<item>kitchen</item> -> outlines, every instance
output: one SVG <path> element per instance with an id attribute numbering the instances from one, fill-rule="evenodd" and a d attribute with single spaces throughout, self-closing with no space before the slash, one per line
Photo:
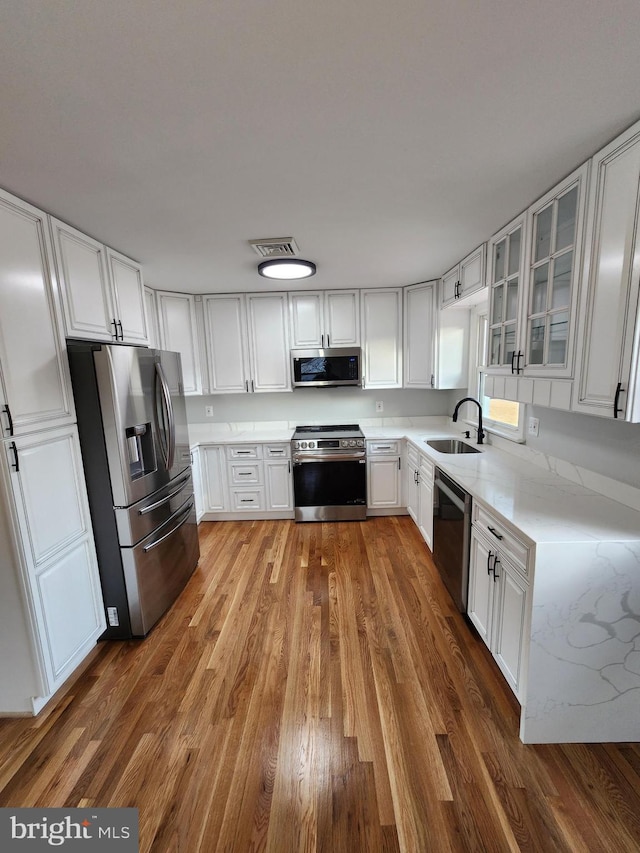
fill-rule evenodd
<path id="1" fill-rule="evenodd" d="M 13 494 L 18 474 L 26 484 L 30 470 L 36 475 L 48 464 L 47 477 L 71 471 L 61 490 L 58 514 L 52 513 L 41 539 L 32 539 L 33 552 L 21 553 L 29 523 L 28 511 L 35 495 L 27 489 L 20 494 L 25 513 L 15 515 L 8 502 L 3 509 L 3 543 L 7 543 L 3 566 L 3 649 L 2 690 L 33 697 L 33 683 L 44 676 L 28 670 L 36 657 L 23 651 L 31 645 L 29 620 L 22 619 L 23 605 L 15 567 L 33 561 L 34 577 L 51 579 L 50 569 L 63 555 L 74 568 L 73 579 L 87 581 L 79 566 L 79 553 L 91 566 L 91 531 L 84 499 L 78 497 L 74 516 L 64 512 L 83 491 L 82 468 L 73 439 L 74 408 L 65 367 L 64 339 L 69 338 L 99 339 L 105 324 L 100 318 L 99 305 L 119 305 L 122 315 L 107 314 L 106 328 L 115 320 L 115 334 L 132 343 L 149 343 L 181 352 L 194 466 L 202 534 L 201 550 L 204 555 L 215 553 L 215 543 L 205 529 L 219 530 L 220 539 L 237 536 L 230 546 L 258 556 L 257 543 L 243 542 L 240 530 L 259 531 L 262 523 L 290 522 L 294 514 L 289 491 L 289 443 L 297 426 L 320 424 L 358 424 L 370 445 L 395 444 L 392 450 L 366 456 L 369 485 L 376 484 L 375 493 L 366 495 L 372 530 L 379 524 L 384 534 L 371 533 L 378 547 L 397 525 L 416 547 L 429 548 L 429 512 L 414 532 L 411 502 L 410 451 L 420 451 L 417 469 L 441 464 L 444 472 L 465 482 L 478 498 L 499 513 L 498 521 L 506 526 L 501 535 L 511 535 L 528 550 L 522 561 L 525 571 L 513 575 L 522 585 L 535 562 L 535 581 L 542 577 L 539 565 L 550 538 L 548 529 L 534 531 L 517 511 L 526 497 L 522 482 L 511 495 L 495 493 L 491 500 L 478 490 L 485 487 L 490 460 L 507 459 L 507 468 L 514 473 L 522 464 L 529 484 L 547 487 L 559 474 L 566 490 L 562 511 L 570 510 L 573 534 L 563 541 L 556 535 L 557 552 L 546 555 L 550 565 L 556 560 L 567 566 L 571 552 L 577 553 L 576 542 L 585 543 L 586 529 L 603 528 L 597 540 L 599 567 L 613 560 L 602 543 L 633 542 L 640 483 L 638 438 L 633 398 L 624 399 L 625 382 L 614 382 L 610 401 L 595 387 L 619 356 L 610 341 L 621 340 L 620 363 L 634 377 L 634 303 L 623 303 L 629 328 L 623 333 L 616 324 L 620 318 L 602 296 L 608 281 L 602 272 L 602 290 L 598 290 L 594 233 L 610 240 L 606 248 L 614 255 L 620 248 L 605 226 L 616 219 L 597 188 L 614 186 L 615 198 L 626 200 L 625 187 L 632 185 L 624 176 L 634 173 L 633 146 L 634 131 L 625 132 L 639 116 L 634 98 L 617 106 L 613 93 L 624 91 L 624 80 L 618 80 L 606 92 L 613 109 L 605 121 L 583 110 L 583 135 L 576 124 L 568 135 L 565 125 L 557 129 L 566 135 L 554 154 L 543 142 L 556 136 L 549 129 L 536 140 L 536 162 L 544 164 L 528 172 L 524 164 L 533 160 L 524 135 L 517 140 L 521 171 L 500 196 L 500 207 L 486 217 L 479 210 L 487 205 L 488 195 L 480 196 L 470 180 L 462 187 L 450 178 L 447 197 L 437 196 L 442 219 L 430 232 L 431 247 L 423 247 L 421 256 L 407 250 L 406 235 L 395 233 L 395 245 L 388 241 L 398 228 L 386 219 L 371 226 L 367 243 L 354 244 L 346 225 L 356 209 L 347 206 L 341 234 L 329 233 L 325 224 L 312 216 L 308 227 L 298 206 L 276 215 L 277 198 L 268 210 L 255 199 L 248 210 L 244 196 L 222 174 L 216 175 L 216 189 L 230 223 L 239 207 L 243 217 L 242 231 L 225 232 L 222 210 L 213 211 L 205 230 L 213 238 L 232 244 L 239 273 L 234 277 L 228 248 L 214 251 L 215 263 L 208 261 L 211 274 L 188 265 L 201 249 L 194 216 L 201 203 L 210 204 L 186 166 L 187 147 L 177 152 L 162 200 L 159 192 L 145 204 L 143 219 L 131 204 L 119 208 L 111 221 L 107 214 L 107 184 L 119 204 L 124 199 L 126 175 L 135 175 L 136 192 L 155 183 L 163 159 L 146 145 L 137 153 L 135 135 L 125 134 L 118 145 L 108 134 L 119 134 L 115 125 L 105 127 L 107 106 L 86 100 L 90 76 L 104 72 L 105 54 L 96 51 L 97 66 L 85 65 L 89 78 L 85 81 L 75 73 L 76 64 L 90 59 L 79 55 L 67 65 L 54 63 L 53 44 L 61 46 L 75 25 L 86 35 L 86 44 L 101 44 L 108 33 L 118 34 L 123 62 L 107 105 L 117 114 L 124 90 L 120 88 L 133 60 L 128 48 L 146 43 L 136 28 L 141 22 L 134 11 L 126 29 L 105 10 L 94 20 L 53 22 L 47 11 L 26 5 L 14 21 L 14 44 L 29 43 L 47 30 L 58 33 L 29 72 L 20 62 L 20 51 L 7 44 L 6 57 L 12 57 L 24 76 L 8 73 L 10 95 L 35 96 L 53 68 L 52 84 L 59 86 L 52 103 L 77 127 L 89 127 L 74 121 L 93 112 L 110 151 L 120 151 L 119 164 L 109 160 L 94 135 L 83 156 L 104 157 L 105 168 L 115 170 L 101 176 L 97 161 L 92 162 L 93 170 L 84 171 L 78 157 L 82 133 L 71 147 L 67 161 L 56 158 L 59 168 L 34 169 L 37 132 L 19 144 L 17 129 L 13 129 L 7 163 L 0 176 L 7 195 L 13 197 L 39 236 L 53 286 L 47 311 L 33 312 L 33 303 L 17 288 L 3 327 L 3 379 L 7 394 L 4 429 L 9 429 L 8 416 L 14 420 L 7 441 L 7 462 L 3 474 L 4 494 Z M 300 322 L 311 315 L 335 344 L 334 319 L 350 320 L 356 344 L 362 348 L 364 383 L 363 388 L 304 389 L 291 387 L 289 354 L 293 343 L 306 348 L 310 339 Z M 473 416 L 455 426 L 450 419 L 457 401 L 466 395 L 478 396 L 479 351 L 493 359 L 485 371 L 484 399 L 514 401 L 526 443 L 515 443 L 499 435 L 489 417 L 485 426 L 489 434 L 488 445 L 476 456 L 444 457 L 427 449 L 423 440 L 470 431 L 469 444 L 475 441 Z M 301 256 L 312 255 L 317 264 L 316 276 L 302 286 L 298 281 L 282 286 L 258 279 L 256 255 L 247 242 L 259 234 L 295 234 Z M 93 625 L 83 605 L 72 616 L 85 640 L 75 659 L 63 645 L 53 648 L 52 664 L 43 664 L 50 692 L 37 693 L 32 710 L 49 714 L 48 697 L 67 684 L 76 667 L 95 653 L 95 642 L 102 630 L 95 586 L 88 585 L 82 592 L 93 604 Z M 617 733 L 613 715 L 605 712 L 602 737 L 576 732 L 574 740 L 638 740 L 633 728 L 634 650 L 626 647 L 623 660 L 598 661 L 618 668 L 616 686 L 631 699 L 630 708 L 616 718 L 625 721 Z M 533 312 L 521 306 L 515 331 L 509 314 L 495 320 L 493 308 L 499 301 L 498 289 L 504 286 L 505 305 L 513 291 L 514 275 L 523 281 L 546 281 L 549 294 L 557 284 L 558 300 Z M 550 226 L 557 244 L 536 257 L 532 249 L 535 221 L 541 234 L 545 212 L 550 211 L 554 223 L 560 222 L 575 186 L 577 192 L 573 218 L 572 240 L 566 243 L 566 229 Z M 142 85 L 137 91 L 146 107 L 138 112 L 143 119 L 159 107 L 154 86 L 158 78 L 167 79 L 160 53 L 150 52 L 147 71 L 136 70 Z M 315 573 L 333 549 L 317 525 L 300 525 L 298 534 L 312 551 L 320 540 L 325 552 L 311 560 Z M 82 247 L 84 286 L 77 289 L 71 279 L 76 267 L 62 263 L 64 245 Z M 605 619 L 595 606 L 585 604 L 586 610 L 572 614 L 582 626 L 587 624 L 582 617 L 590 617 L 610 632 L 621 614 L 607 612 Z M 273 541 L 264 546 L 274 567 L 284 564 L 289 534 L 272 533 Z M 503 250 L 515 257 L 516 235 L 523 235 L 518 270 L 497 274 Z M 156 37 L 169 40 L 171 26 L 187 26 L 166 9 L 167 18 L 152 22 Z M 622 602 L 630 567 L 614 561 L 614 592 Z M 477 270 L 478 289 L 457 299 L 467 270 Z M 24 117 L 24 132 L 35 131 L 47 112 L 39 100 L 40 111 Z M 397 811 L 398 793 L 378 790 L 379 801 L 387 804 L 387 814 Z M 628 632 L 634 619 L 634 601 L 626 597 L 630 608 L 619 643 L 634 643 Z M 250 462 L 228 458 L 235 448 L 256 448 Z M 590 321 L 596 315 L 599 329 L 607 330 L 607 346 L 599 346 Z M 39 364 L 46 378 L 31 388 L 28 382 L 33 363 Z M 407 38 L 410 15 L 390 28 L 398 37 Z M 548 354 L 541 368 L 537 352 L 528 343 L 544 341 Z M 603 411 L 607 405 L 629 409 L 617 422 Z M 387 188 L 389 210 L 404 187 L 394 184 Z M 182 206 L 173 207 L 172 181 L 184 191 Z M 497 191 L 503 172 L 487 172 L 486 181 Z M 371 187 L 361 183 L 359 203 L 371 204 Z M 199 127 L 192 127 L 182 140 L 197 147 Z M 37 264 L 21 270 L 22 280 L 38 278 Z M 51 590 L 59 607 L 64 601 L 68 586 Z M 473 22 L 488 39 L 488 20 L 481 16 Z M 306 167 L 303 172 L 318 199 L 320 188 Z M 103 278 L 91 274 L 88 258 L 97 259 Z M 491 649 L 483 665 L 483 672 L 490 673 L 489 662 L 500 666 Z M 369 68 L 367 50 L 356 38 L 363 50 L 358 70 Z M 242 150 L 236 171 L 251 162 L 249 152 Z M 593 51 L 604 40 L 600 31 L 587 43 Z M 344 177 L 337 162 L 333 190 L 338 196 L 338 184 Z M 144 292 L 147 305 L 140 310 L 140 298 L 127 301 L 129 295 Z M 617 209 L 625 211 L 624 228 L 635 221 L 623 203 Z M 151 238 L 155 230 L 165 235 L 161 244 L 152 247 Z M 234 486 L 233 477 L 247 476 L 255 482 Z M 46 614 L 31 614 L 37 627 L 46 622 Z M 207 43 L 191 30 L 189 34 L 200 49 Z M 153 648 L 153 630 L 139 648 Z M 347 256 L 368 262 L 358 271 Z M 263 151 L 273 155 L 268 135 L 265 131 Z M 548 514 L 556 517 L 560 510 L 548 499 Z M 548 38 L 548 56 L 561 31 Z M 559 739 L 538 734 L 527 738 L 531 741 Z M 477 145 L 474 169 L 480 168 L 481 146 Z M 439 605 L 451 620 L 455 615 L 448 604 Z M 568 270 L 561 267 L 570 252 L 574 261 Z M 578 106 L 571 103 L 574 123 L 580 119 Z M 529 675 L 541 662 L 530 662 L 524 666 Z M 168 249 L 166 224 L 176 241 Z M 160 135 L 156 151 L 168 156 Z M 94 296 L 89 293 L 89 281 L 100 284 Z M 38 422 L 47 441 L 38 445 Z M 620 52 L 619 33 L 614 21 L 606 23 L 615 31 Z M 496 584 L 495 559 L 488 575 Z M 376 191 L 382 194 L 385 177 L 382 173 Z M 454 188 L 462 203 L 450 204 Z M 51 145 L 56 146 L 56 135 L 67 128 L 52 131 Z M 328 92 L 320 86 L 317 90 L 321 103 Z M 45 359 L 52 351 L 58 355 L 56 364 Z M 133 308 L 142 324 L 129 321 Z M 469 116 L 474 115 L 474 105 L 465 100 Z M 392 24 L 381 10 L 379 23 Z M 529 696 L 523 707 L 528 709 L 537 696 Z M 101 202 L 93 208 L 89 201 L 93 194 Z M 573 609 L 575 604 L 567 600 L 559 608 Z M 452 244 L 440 230 L 455 234 Z M 18 245 L 11 235 L 5 249 Z M 448 283 L 453 281 L 453 296 L 447 296 Z M 524 741 L 532 718 L 525 719 Z M 379 766 L 374 774 L 378 787 L 381 779 Z M 234 494 L 245 507 L 230 503 Z M 70 467 L 62 468 L 64 459 L 74 459 Z M 410 834 L 404 837 L 405 849 L 410 849 Z M 419 565 L 423 566 L 424 554 L 417 550 Z M 623 241 L 622 248 L 629 260 L 629 246 Z M 508 504 L 510 500 L 517 506 L 511 516 Z M 637 273 L 631 276 L 636 297 Z M 488 290 L 494 293 L 487 313 Z M 556 349 L 565 346 L 560 363 Z M 389 105 L 390 115 L 402 107 Z M 503 35 L 510 32 L 508 24 L 503 22 Z M 449 140 L 453 151 L 461 142 Z M 145 4 L 134 4 L 141 15 Z M 471 653 L 475 660 L 481 660 L 478 650 Z M 568 89 L 576 81 L 562 80 Z M 419 573 L 427 576 L 431 570 L 423 567 Z M 345 152 L 344 139 L 336 151 Z M 594 175 L 601 175 L 604 183 L 599 185 Z M 349 159 L 350 168 L 356 170 L 356 161 Z M 373 22 L 367 34 L 374 38 Z M 422 484 L 428 491 L 429 483 L 425 476 Z M 553 330 L 545 340 L 544 328 Z M 562 19 L 571 32 L 572 22 Z M 479 339 L 492 342 L 480 347 Z M 391 74 L 393 65 L 382 65 Z M 546 263 L 547 279 L 541 276 Z M 568 292 L 569 304 L 561 301 Z M 634 76 L 628 71 L 630 88 Z M 624 162 L 621 173 L 614 168 Z M 250 99 L 250 86 L 243 93 Z M 559 592 L 550 587 L 549 596 Z M 185 215 L 182 223 L 177 208 Z"/>

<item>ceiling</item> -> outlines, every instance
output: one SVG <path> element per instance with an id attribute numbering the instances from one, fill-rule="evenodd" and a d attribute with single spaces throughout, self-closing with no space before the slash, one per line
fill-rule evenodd
<path id="1" fill-rule="evenodd" d="M 161 289 L 204 292 L 274 289 L 256 273 L 258 258 L 246 241 L 259 238 L 294 237 L 302 256 L 318 263 L 318 274 L 302 287 L 336 288 L 397 286 L 437 277 L 640 116 L 640 13 L 637 0 L 482 0 L 476 3 L 460 0 L 187 0 L 2 0 L 0 16 L 0 185 L 143 263 L 147 283 Z"/>

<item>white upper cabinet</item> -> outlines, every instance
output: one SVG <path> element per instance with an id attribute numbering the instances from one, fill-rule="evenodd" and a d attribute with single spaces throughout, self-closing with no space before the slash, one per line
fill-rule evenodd
<path id="1" fill-rule="evenodd" d="M 517 373 L 522 368 L 523 353 L 520 347 L 520 316 L 526 258 L 525 248 L 526 214 L 522 214 L 511 222 L 489 240 L 488 247 L 489 319 L 488 349 L 487 366 L 493 372 Z"/>
<path id="2" fill-rule="evenodd" d="M 209 385 L 211 393 L 243 393 L 249 391 L 249 359 L 246 320 L 245 300 L 243 295 L 214 295 L 203 297 L 204 308 L 205 332 L 208 356 Z"/>
<path id="3" fill-rule="evenodd" d="M 247 294 L 247 313 L 251 379 L 252 391 L 267 392 L 288 391 L 292 390 L 291 381 L 287 305 L 286 294 L 279 293 Z"/>
<path id="4" fill-rule="evenodd" d="M 313 348 L 358 346 L 360 342 L 359 319 L 359 290 L 339 290 L 337 291 L 321 291 L 293 292 L 289 294 L 289 306 L 292 348 Z"/>
<path id="5" fill-rule="evenodd" d="M 107 261 L 114 298 L 114 304 L 121 341 L 133 344 L 148 344 L 142 271 L 140 265 L 111 249 L 107 248 L 106 253 Z"/>
<path id="6" fill-rule="evenodd" d="M 589 168 L 588 162 L 576 170 L 491 239 L 488 248 L 488 278 L 490 291 L 488 368 L 490 372 L 546 377 L 572 377 L 574 368 L 574 344 L 583 242 L 584 216 Z"/>
<path id="7" fill-rule="evenodd" d="M 577 381 L 574 385 L 573 409 L 579 412 L 636 422 L 640 422 L 640 391 L 638 379 L 638 304 L 640 281 L 640 244 L 638 237 L 640 214 L 640 123 L 637 123 L 598 153 L 592 160 L 591 185 L 588 208 L 587 237 L 580 311 Z"/>
<path id="8" fill-rule="evenodd" d="M 287 305 L 286 293 L 266 293 L 262 294 L 212 295 L 204 297 L 204 320 L 208 357 L 210 393 L 247 393 L 291 390 Z"/>
<path id="9" fill-rule="evenodd" d="M 203 394 L 202 375 L 198 342 L 195 296 L 187 294 L 163 291 L 156 291 L 156 301 L 158 314 L 159 346 L 163 349 L 180 353 L 182 368 L 184 393 L 188 395 Z"/>
<path id="10" fill-rule="evenodd" d="M 55 283 L 50 274 L 51 249 L 44 213 L 6 193 L 0 191 L 0 409 L 1 437 L 17 436 L 47 428 L 72 423 L 75 416 L 62 330 L 57 311 Z"/>
<path id="11" fill-rule="evenodd" d="M 402 288 L 397 288 L 365 290 L 361 291 L 361 317 L 363 360 L 363 388 L 393 388 L 402 387 Z"/>
<path id="12" fill-rule="evenodd" d="M 436 281 L 404 287 L 404 388 L 436 389 L 459 388 L 467 386 L 467 357 L 469 318 L 469 310 L 462 308 L 452 308 L 444 312 L 437 310 L 436 291 Z"/>
<path id="13" fill-rule="evenodd" d="M 464 305 L 468 306 L 483 298 L 486 287 L 485 265 L 486 257 L 486 244 L 482 244 L 442 277 L 440 289 L 440 308 L 459 303 L 462 299 Z"/>
<path id="14" fill-rule="evenodd" d="M 574 361 L 573 357 L 579 283 L 582 259 L 584 220 L 589 164 L 585 164 L 547 194 L 528 210 L 528 227 L 531 241 L 526 293 L 527 297 L 523 327 L 524 362 L 523 371 L 525 375 L 551 375 L 561 377 L 573 376 Z"/>
<path id="15" fill-rule="evenodd" d="M 145 285 L 144 287 L 145 307 L 147 320 L 148 336 L 148 340 L 150 348 L 160 348 L 160 337 L 158 319 L 158 310 L 155 290 Z"/>
<path id="16" fill-rule="evenodd" d="M 136 344 L 147 344 L 148 340 L 142 272 L 139 265 L 59 220 L 49 216 L 64 313 L 65 330 L 67 337 L 106 341 L 119 341 Z"/>

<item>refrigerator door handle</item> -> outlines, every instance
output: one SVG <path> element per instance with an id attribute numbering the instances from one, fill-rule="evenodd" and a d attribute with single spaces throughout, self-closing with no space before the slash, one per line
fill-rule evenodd
<path id="1" fill-rule="evenodd" d="M 184 516 L 172 529 L 154 541 L 143 547 L 143 551 L 147 553 L 159 545 L 168 538 L 182 526 L 186 523 L 193 509 L 193 501 L 188 498 L 188 506 L 184 509 L 178 511 L 174 517 Z"/>
<path id="2" fill-rule="evenodd" d="M 160 438 L 160 442 L 164 457 L 166 468 L 170 471 L 173 467 L 175 456 L 175 420 L 168 383 L 162 365 L 158 362 L 155 363 L 156 375 L 160 382 L 167 421 L 168 431 L 166 446 L 165 448 Z"/>

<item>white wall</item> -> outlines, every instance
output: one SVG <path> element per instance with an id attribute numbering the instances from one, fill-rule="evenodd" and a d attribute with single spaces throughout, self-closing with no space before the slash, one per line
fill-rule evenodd
<path id="1" fill-rule="evenodd" d="M 356 422 L 360 419 L 450 415 L 457 400 L 465 393 L 460 391 L 408 390 L 395 389 L 383 390 L 369 390 L 345 388 L 327 389 L 297 389 L 290 393 L 267 393 L 216 395 L 186 398 L 188 423 L 271 421 L 293 421 Z M 214 410 L 213 418 L 206 418 L 205 409 L 209 404 Z M 383 413 L 376 413 L 376 401 L 383 401 Z"/>
<path id="2" fill-rule="evenodd" d="M 531 449 L 572 463 L 579 466 L 630 485 L 640 489 L 640 424 L 633 424 L 585 415 L 537 407 L 527 406 L 526 418 L 532 416 L 539 419 L 539 437 L 528 436 L 525 425 L 526 444 Z"/>

